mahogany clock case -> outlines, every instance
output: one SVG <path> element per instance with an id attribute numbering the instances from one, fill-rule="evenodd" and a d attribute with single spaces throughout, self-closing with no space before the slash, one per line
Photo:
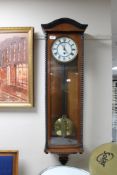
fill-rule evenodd
<path id="1" fill-rule="evenodd" d="M 42 28 L 46 36 L 46 141 L 45 152 L 49 153 L 48 152 L 60 154 L 67 154 L 81 152 L 83 151 L 83 71 L 84 59 L 83 61 L 84 53 L 83 55 L 84 49 L 84 32 L 87 26 L 79 23 L 71 19 L 67 18 L 61 18 L 59 19 L 47 24 L 42 24 Z M 54 57 L 52 53 L 52 49 L 53 43 L 61 37 L 65 37 L 69 38 L 74 41 L 77 47 L 78 52 L 75 58 L 69 62 L 57 61 Z"/>

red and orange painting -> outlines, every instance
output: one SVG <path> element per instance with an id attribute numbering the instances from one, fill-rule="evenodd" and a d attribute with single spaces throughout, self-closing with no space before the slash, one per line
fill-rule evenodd
<path id="1" fill-rule="evenodd" d="M 32 42 L 30 42 L 33 36 L 29 36 L 29 31 L 31 30 L 25 30 L 28 32 L 22 32 L 20 27 L 20 31 L 19 33 L 17 28 L 17 32 L 11 32 L 12 30 L 6 32 L 0 31 L 0 80 L 0 104 L 10 104 L 20 104 L 22 106 L 30 103 L 30 98 L 32 95 L 32 87 L 30 87 L 29 76 L 29 71 L 32 71 L 32 65 L 28 64 L 33 61 L 28 59 L 32 59 L 32 53 L 30 49 L 28 48 L 32 48 Z M 31 102 L 32 104 L 32 99 Z"/>

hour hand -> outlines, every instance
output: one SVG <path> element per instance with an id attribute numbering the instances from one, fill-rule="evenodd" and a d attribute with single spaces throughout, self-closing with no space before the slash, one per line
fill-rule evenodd
<path id="1" fill-rule="evenodd" d="M 64 53 L 67 53 L 67 49 L 66 49 L 65 45 L 62 45 Z"/>
<path id="2" fill-rule="evenodd" d="M 66 51 L 65 45 L 62 45 L 63 50 Z"/>

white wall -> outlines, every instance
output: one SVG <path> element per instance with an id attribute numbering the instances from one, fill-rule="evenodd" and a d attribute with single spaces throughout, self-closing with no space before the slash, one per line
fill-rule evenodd
<path id="1" fill-rule="evenodd" d="M 117 9 L 116 11 L 117 5 L 117 1 L 115 0 L 111 0 L 111 17 L 112 33 L 112 67 L 117 67 L 117 25 L 116 21 L 117 15 Z M 113 141 L 117 141 L 117 119 L 116 112 L 117 111 L 113 110 Z M 117 77 L 117 70 L 112 70 L 112 74 L 115 76 L 116 75 Z"/>
<path id="2" fill-rule="evenodd" d="M 117 23 L 116 22 L 117 12 L 116 8 L 117 10 L 117 1 L 115 0 L 111 0 L 111 14 L 112 28 L 112 34 L 117 34 Z"/>
<path id="3" fill-rule="evenodd" d="M 112 51 L 113 61 L 113 65 L 116 66 L 117 66 L 117 25 L 116 21 L 117 15 L 117 9 L 116 11 L 117 7 L 117 1 L 115 0 L 111 0 L 111 18 L 112 32 L 112 38 L 113 46 Z"/>
<path id="4" fill-rule="evenodd" d="M 70 159 L 68 165 L 74 166 L 88 170 L 88 160 L 90 152 L 97 146 L 103 143 L 111 141 L 111 119 L 112 121 L 111 108 L 112 88 L 111 84 L 112 80 L 111 71 L 111 35 L 110 12 L 110 0 L 71 0 L 73 1 L 67 0 L 58 1 L 52 0 L 23 1 L 4 0 L 6 1 L 0 1 L 0 26 L 33 26 L 35 29 L 34 57 L 35 67 L 35 107 L 32 109 L 0 109 L 0 149 L 18 149 L 20 154 L 19 161 L 19 175 L 37 175 L 42 170 L 50 166 L 57 165 L 59 164 L 57 156 L 50 154 L 44 154 L 45 136 L 45 43 L 44 39 L 39 39 L 43 33 L 40 26 L 43 23 L 48 23 L 55 19 L 62 17 L 69 17 L 82 23 L 86 23 L 89 25 L 86 31 L 85 40 L 85 90 L 84 117 L 84 147 L 85 151 L 83 155 L 75 154 L 77 155 L 70 155 Z"/>

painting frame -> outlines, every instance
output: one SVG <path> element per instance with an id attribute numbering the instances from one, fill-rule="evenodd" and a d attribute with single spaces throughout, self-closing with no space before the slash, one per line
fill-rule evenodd
<path id="1" fill-rule="evenodd" d="M 33 83 L 33 44 L 34 28 L 32 27 L 0 27 L 0 107 L 33 107 L 34 105 L 33 95 L 34 97 L 33 90 Z"/>
<path id="2" fill-rule="evenodd" d="M 10 160 L 11 158 L 11 162 L 13 157 L 12 168 L 12 175 L 18 175 L 19 173 L 19 151 L 17 150 L 0 150 L 0 155 L 1 161 L 3 164 L 1 165 L 4 165 L 4 160 L 6 162 L 7 162 L 7 158 L 10 157 L 11 157 Z M 5 168 L 6 171 L 6 167 L 8 168 L 8 166 L 6 166 L 7 167 L 4 166 L 2 168 Z M 9 168 L 11 168 L 10 166 Z M 9 163 L 9 160 L 8 161 Z"/>

